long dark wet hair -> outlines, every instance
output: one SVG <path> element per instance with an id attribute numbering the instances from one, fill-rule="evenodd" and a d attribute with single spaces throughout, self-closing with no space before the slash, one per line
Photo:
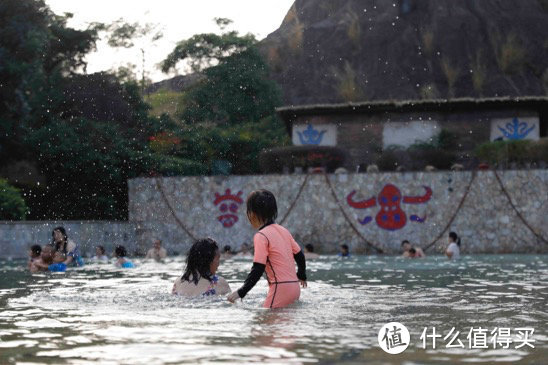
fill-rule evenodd
<path id="1" fill-rule="evenodd" d="M 452 240 L 454 242 L 460 247 L 461 243 L 461 240 L 455 232 L 451 232 L 450 231 L 449 236 Z"/>
<path id="2" fill-rule="evenodd" d="M 54 246 L 55 251 L 60 251 L 61 247 L 60 246 L 62 243 L 62 251 L 65 255 L 67 253 L 67 249 L 68 237 L 64 228 L 65 227 L 60 226 L 55 228 L 52 231 L 52 243 Z M 63 241 L 61 242 L 56 242 L 55 239 L 55 231 L 58 231 L 62 233 L 63 237 Z"/>
<path id="3" fill-rule="evenodd" d="M 214 259 L 218 251 L 218 245 L 212 238 L 205 238 L 197 241 L 193 244 L 187 254 L 186 265 L 182 280 L 184 281 L 193 282 L 196 286 L 201 278 L 204 278 L 211 282 L 212 280 L 210 269 L 210 266 Z"/>

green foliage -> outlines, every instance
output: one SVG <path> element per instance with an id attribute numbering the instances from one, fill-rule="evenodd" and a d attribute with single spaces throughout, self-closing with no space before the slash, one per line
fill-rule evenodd
<path id="1" fill-rule="evenodd" d="M 518 140 L 516 141 L 499 141 L 489 142 L 479 145 L 475 150 L 475 155 L 481 162 L 485 162 L 495 166 L 505 166 L 511 163 L 524 164 L 522 163 L 548 161 L 548 140 L 531 141 L 529 140 Z"/>
<path id="2" fill-rule="evenodd" d="M 126 180 L 154 168 L 150 154 L 136 142 L 126 136 L 122 129 L 114 123 L 102 122 L 83 119 L 68 121 L 55 121 L 32 132 L 28 138 L 28 143 L 34 147 L 42 172 L 47 178 L 47 185 L 35 198 L 30 200 L 32 215 L 37 218 L 60 219 L 124 219 L 127 203 L 127 195 Z"/>
<path id="3" fill-rule="evenodd" d="M 205 122 L 211 122 L 217 125 L 231 125 L 259 120 L 274 113 L 274 108 L 281 103 L 281 93 L 277 85 L 268 78 L 268 68 L 259 53 L 254 47 L 239 53 L 235 54 L 224 60 L 216 66 L 208 68 L 204 73 L 206 78 L 186 93 L 184 100 L 184 110 L 181 117 L 186 123 Z"/>
<path id="4" fill-rule="evenodd" d="M 52 105 L 60 100 L 62 96 L 54 85 L 62 76 L 68 74 L 85 65 L 84 60 L 85 54 L 94 48 L 98 32 L 92 28 L 80 31 L 66 27 L 66 22 L 70 15 L 60 16 L 52 14 L 42 0 L 5 0 L 0 3 L 0 36 L 2 40 L 0 48 L 0 142 L 0 161 L 6 163 L 16 156 L 20 157 L 24 147 L 20 142 L 30 124 L 46 122 L 50 114 Z"/>
<path id="5" fill-rule="evenodd" d="M 179 135 L 182 140 L 182 145 L 176 156 L 194 161 L 198 161 L 208 167 L 208 171 L 214 173 L 219 170 L 218 164 L 222 161 L 229 162 L 231 173 L 236 174 L 250 174 L 260 172 L 259 161 L 259 156 L 261 152 L 271 147 L 287 145 L 290 141 L 283 125 L 275 116 L 270 116 L 257 122 L 244 123 L 227 127 L 217 127 L 210 125 L 185 125 Z"/>
<path id="6" fill-rule="evenodd" d="M 394 171 L 398 166 L 405 165 L 403 161 L 403 156 L 401 156 L 405 154 L 405 151 L 395 146 L 391 146 L 383 151 L 376 161 L 376 164 L 381 171 Z"/>
<path id="7" fill-rule="evenodd" d="M 448 97 L 454 97 L 455 93 L 454 90 L 454 86 L 459 77 L 460 73 L 457 67 L 453 66 L 450 60 L 446 57 L 444 57 L 441 62 L 441 68 L 446 78 L 448 87 Z"/>
<path id="8" fill-rule="evenodd" d="M 376 163 L 381 170 L 390 171 L 395 170 L 398 166 L 402 166 L 406 169 L 415 170 L 423 170 L 427 165 L 431 165 L 439 169 L 449 169 L 451 165 L 455 163 L 456 159 L 456 155 L 455 151 L 457 144 L 457 138 L 455 134 L 443 128 L 440 133 L 434 137 L 431 141 L 415 143 L 406 149 L 395 146 L 390 147 L 384 150 L 377 160 Z"/>
<path id="9" fill-rule="evenodd" d="M 349 62 L 345 61 L 344 69 L 340 72 L 334 70 L 337 80 L 336 90 L 338 94 L 342 100 L 348 102 L 364 100 L 363 92 L 361 88 L 357 82 L 357 77 L 356 73 Z"/>
<path id="10" fill-rule="evenodd" d="M 274 114 L 274 108 L 281 103 L 281 93 L 277 85 L 269 79 L 268 67 L 256 47 L 256 39 L 251 35 L 240 36 L 237 32 L 232 31 L 218 34 L 199 34 L 179 43 L 162 64 L 163 71 L 170 71 L 180 62 L 187 62 L 193 70 L 202 72 L 203 79 L 183 94 L 181 109 L 182 129 L 177 133 L 181 141 L 180 149 L 173 155 L 187 160 L 199 162 L 200 166 L 196 171 L 201 172 L 203 166 L 207 166 L 207 172 L 215 174 L 250 174 L 259 172 L 258 156 L 264 149 L 289 143 L 287 134 L 282 124 Z M 226 19 L 216 19 L 217 24 L 223 29 L 231 22 Z"/>
<path id="11" fill-rule="evenodd" d="M 20 191 L 16 188 L 12 186 L 5 180 L 0 178 L 0 220 L 24 220 L 26 216 L 27 208 L 24 200 L 21 195 Z"/>
<path id="12" fill-rule="evenodd" d="M 201 162 L 173 156 L 155 155 L 153 157 L 156 168 L 154 173 L 164 176 L 182 176 L 187 175 L 189 176 L 204 175 L 208 173 L 208 166 L 202 163 Z"/>
<path id="13" fill-rule="evenodd" d="M 135 46 L 135 40 L 141 38 L 149 37 L 152 42 L 157 41 L 163 37 L 162 31 L 157 30 L 157 25 L 149 23 L 142 25 L 138 23 L 127 23 L 121 18 L 104 28 L 104 30 L 109 32 L 109 34 L 107 42 L 109 46 L 114 47 L 130 48 Z"/>
<path id="14" fill-rule="evenodd" d="M 267 65 L 256 47 L 256 40 L 253 35 L 248 34 L 242 36 L 233 30 L 219 35 L 211 33 L 195 35 L 189 39 L 179 42 L 175 48 L 162 63 L 162 71 L 167 72 L 175 67 L 181 61 L 187 62 L 195 72 L 202 71 L 205 78 L 185 94 L 182 116 L 183 121 L 188 124 L 206 122 L 224 126 L 258 121 L 274 113 L 274 108 L 281 103 L 281 93 L 279 87 L 269 79 L 269 71 Z M 217 24 L 222 27 L 228 23 L 228 19 L 217 19 Z"/>
<path id="15" fill-rule="evenodd" d="M 233 54 L 241 53 L 256 44 L 255 36 L 249 34 L 242 36 L 235 30 L 219 35 L 213 33 L 197 34 L 186 40 L 179 42 L 174 49 L 161 64 L 162 72 L 168 72 L 176 67 L 179 62 L 186 61 L 194 72 L 198 72 L 203 70 L 223 61 Z"/>
<path id="16" fill-rule="evenodd" d="M 267 173 L 282 173 L 285 167 L 291 172 L 298 167 L 306 171 L 310 168 L 319 167 L 325 168 L 327 172 L 334 172 L 337 168 L 342 167 L 347 156 L 346 152 L 341 148 L 330 146 L 324 146 L 308 145 L 306 146 L 298 146 L 280 147 L 267 150 L 261 154 L 260 159 L 262 170 Z"/>
<path id="17" fill-rule="evenodd" d="M 154 116 L 160 116 L 163 114 L 167 114 L 172 117 L 175 117 L 181 115 L 184 96 L 184 93 L 167 90 L 160 90 L 156 92 L 145 96 L 145 100 L 151 107 L 150 114 Z"/>
<path id="18" fill-rule="evenodd" d="M 501 38 L 504 36 L 494 33 L 489 35 L 494 48 L 497 62 L 500 69 L 506 74 L 510 75 L 523 71 L 527 57 L 527 52 L 518 36 L 514 33 L 510 33 L 506 35 L 505 39 Z"/>

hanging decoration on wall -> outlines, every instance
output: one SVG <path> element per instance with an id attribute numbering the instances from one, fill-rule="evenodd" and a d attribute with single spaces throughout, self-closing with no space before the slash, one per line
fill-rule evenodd
<path id="1" fill-rule="evenodd" d="M 301 143 L 303 145 L 320 145 L 323 138 L 323 136 L 327 131 L 328 130 L 323 130 L 319 131 L 313 128 L 313 126 L 309 124 L 307 127 L 307 129 L 301 132 L 299 131 L 297 132 Z"/>
<path id="2" fill-rule="evenodd" d="M 238 215 L 237 217 L 238 210 L 243 201 L 241 197 L 243 191 L 240 191 L 235 195 L 231 193 L 231 189 L 226 189 L 225 194 L 221 195 L 219 193 L 215 193 L 214 205 L 217 206 L 222 214 L 216 218 L 222 223 L 223 227 L 228 228 L 232 227 L 238 220 Z"/>
<path id="3" fill-rule="evenodd" d="M 498 128 L 506 139 L 513 140 L 520 140 L 526 138 L 531 131 L 534 130 L 535 126 L 534 124 L 530 126 L 528 123 L 519 121 L 518 118 L 513 118 L 512 122 L 506 124 L 503 128 L 499 126 Z"/>
<path id="4" fill-rule="evenodd" d="M 540 138 L 539 131 L 539 117 L 514 117 L 512 118 L 503 118 L 493 119 L 491 122 L 491 141 L 496 141 L 507 140 L 511 141 L 522 140 L 537 140 Z"/>
<path id="5" fill-rule="evenodd" d="M 388 230 L 398 230 L 404 227 L 407 222 L 407 216 L 401 205 L 402 203 L 409 204 L 420 204 L 428 202 L 431 198 L 432 194 L 432 189 L 426 186 L 423 186 L 426 191 L 424 195 L 420 196 L 402 196 L 400 189 L 392 184 L 386 184 L 377 197 L 373 197 L 362 201 L 354 201 L 353 198 L 356 192 L 355 190 L 348 194 L 347 199 L 347 203 L 352 207 L 356 209 L 366 209 L 380 204 L 380 209 L 375 218 L 376 223 L 380 228 Z M 422 223 L 426 220 L 426 216 L 423 217 L 413 214 L 408 217 L 412 221 Z M 366 216 L 362 219 L 357 220 L 363 225 L 370 223 L 374 219 L 370 216 Z"/>

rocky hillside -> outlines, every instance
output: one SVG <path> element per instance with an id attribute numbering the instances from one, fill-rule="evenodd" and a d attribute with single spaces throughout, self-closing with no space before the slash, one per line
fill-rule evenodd
<path id="1" fill-rule="evenodd" d="M 280 27 L 261 42 L 261 47 L 272 68 L 272 76 L 282 86 L 286 104 L 300 104 L 390 99 L 421 99 L 471 96 L 484 97 L 507 95 L 547 95 L 548 88 L 548 0 L 395 0 L 389 1 L 367 0 L 296 0 Z"/>

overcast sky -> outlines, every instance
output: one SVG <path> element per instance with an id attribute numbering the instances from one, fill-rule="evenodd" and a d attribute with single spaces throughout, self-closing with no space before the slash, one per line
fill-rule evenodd
<path id="1" fill-rule="evenodd" d="M 212 18 L 219 17 L 232 19 L 234 22 L 231 28 L 243 33 L 252 33 L 260 40 L 278 28 L 294 0 L 96 0 L 92 1 L 72 0 L 45 0 L 56 15 L 68 12 L 75 14 L 68 26 L 84 29 L 89 22 L 100 22 L 109 23 L 120 18 L 128 22 L 151 23 L 158 24 L 165 37 L 153 43 L 142 43 L 129 50 L 109 48 L 104 42 L 99 43 L 97 52 L 88 55 L 88 72 L 93 72 L 114 69 L 129 63 L 136 64 L 140 71 L 142 60 L 140 46 L 144 47 L 146 54 L 145 68 L 149 73 L 149 77 L 156 81 L 169 77 L 158 70 L 157 65 L 174 47 L 179 40 L 188 38 L 194 34 L 206 32 L 217 32 L 218 29 Z"/>

